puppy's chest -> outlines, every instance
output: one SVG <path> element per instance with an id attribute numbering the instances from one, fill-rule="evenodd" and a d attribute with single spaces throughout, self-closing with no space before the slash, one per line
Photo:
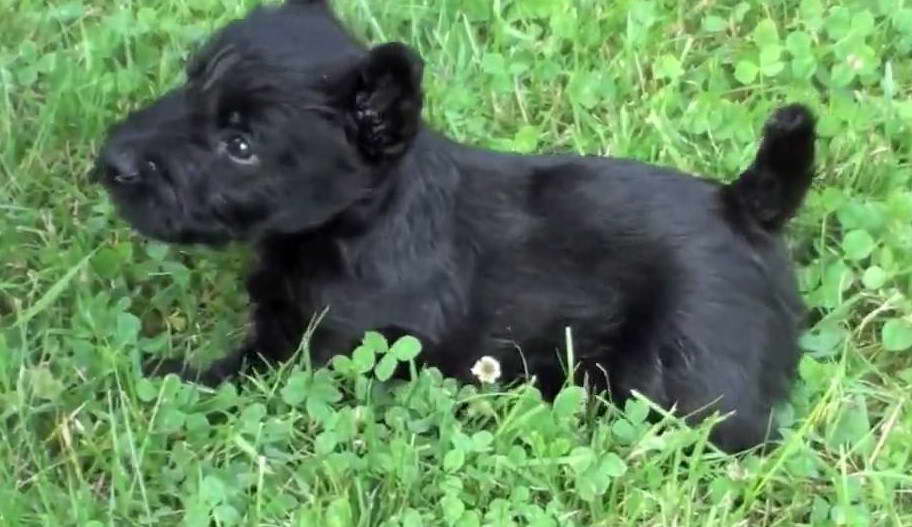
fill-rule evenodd
<path id="1" fill-rule="evenodd" d="M 397 328 L 433 341 L 440 341 L 464 310 L 458 294 L 449 288 L 426 284 L 422 286 L 408 285 L 393 287 L 362 281 L 332 281 L 305 284 L 298 300 L 305 317 L 326 312 L 320 324 L 327 329 L 349 334 L 354 338 L 359 338 L 365 331 Z"/>

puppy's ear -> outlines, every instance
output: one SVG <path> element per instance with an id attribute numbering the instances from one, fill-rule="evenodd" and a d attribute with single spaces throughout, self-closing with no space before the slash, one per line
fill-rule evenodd
<path id="1" fill-rule="evenodd" d="M 251 91 L 245 70 L 249 70 L 249 65 L 245 65 L 243 56 L 232 43 L 221 47 L 206 49 L 195 58 L 187 68 L 188 82 L 188 94 L 192 99 L 193 115 L 199 125 L 213 125 L 219 128 L 230 127 L 243 127 L 255 102 L 250 96 Z"/>
<path id="2" fill-rule="evenodd" d="M 394 159 L 406 151 L 420 126 L 420 117 L 423 101 L 421 90 L 421 79 L 423 71 L 423 62 L 416 52 L 404 44 L 394 42 L 376 46 L 356 65 L 343 103 L 353 129 L 350 134 L 365 157 L 374 162 L 380 162 Z"/>
<path id="3" fill-rule="evenodd" d="M 232 45 L 227 45 L 217 50 L 205 59 L 196 59 L 188 69 L 188 76 L 195 88 L 204 93 L 210 92 L 215 84 L 221 81 L 230 70 L 240 62 L 240 55 Z"/>

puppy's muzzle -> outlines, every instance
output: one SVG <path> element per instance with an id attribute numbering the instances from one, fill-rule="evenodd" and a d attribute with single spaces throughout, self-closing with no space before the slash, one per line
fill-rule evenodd
<path id="1" fill-rule="evenodd" d="M 166 178 L 158 163 L 150 159 L 141 159 L 127 151 L 109 151 L 104 154 L 102 164 L 103 175 L 110 181 L 119 185 L 134 185 L 144 181 L 148 181 L 153 178 Z"/>

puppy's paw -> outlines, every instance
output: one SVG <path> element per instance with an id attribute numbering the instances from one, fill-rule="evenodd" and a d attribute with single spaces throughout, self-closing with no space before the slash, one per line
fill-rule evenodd
<path id="1" fill-rule="evenodd" d="M 207 369 L 198 369 L 180 359 L 151 359 L 143 364 L 142 371 L 145 376 L 152 377 L 162 377 L 173 374 L 179 377 L 182 381 L 195 383 L 211 388 L 215 388 L 226 378 L 231 376 L 224 371 L 224 365 L 217 361 Z"/>
<path id="2" fill-rule="evenodd" d="M 152 358 L 143 363 L 142 368 L 143 375 L 150 377 L 163 377 L 169 374 L 174 374 L 183 378 L 187 371 L 192 369 L 188 364 L 181 360 L 177 359 L 170 359 Z"/>

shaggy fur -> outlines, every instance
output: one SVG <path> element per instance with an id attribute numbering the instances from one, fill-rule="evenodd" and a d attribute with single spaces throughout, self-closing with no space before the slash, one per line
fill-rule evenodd
<path id="1" fill-rule="evenodd" d="M 169 243 L 218 245 L 233 241 L 250 242 L 258 259 L 247 283 L 254 327 L 244 345 L 204 371 L 184 374 L 212 385 L 240 372 L 245 365 L 288 359 L 296 350 L 311 319 L 328 308 L 308 347 L 315 363 L 352 349 L 367 330 L 379 330 L 392 338 L 409 333 L 423 340 L 423 359 L 449 375 L 469 382 L 471 365 L 484 354 L 499 358 L 508 379 L 534 374 L 545 396 L 552 397 L 564 382 L 564 327 L 573 329 L 579 380 L 622 401 L 634 389 L 698 422 L 711 411 L 735 413 L 712 431 L 714 443 L 731 452 L 759 444 L 767 437 L 771 408 L 788 393 L 799 355 L 796 344 L 804 311 L 780 233 L 801 202 L 811 182 L 814 151 L 814 118 L 805 107 L 791 104 L 769 119 L 754 163 L 730 186 L 629 160 L 573 156 L 520 156 L 477 149 L 448 140 L 422 123 L 422 59 L 400 42 L 366 48 L 350 36 L 322 1 L 312 0 L 258 8 L 219 31 L 189 65 L 187 82 L 112 128 L 98 160 L 98 175 L 123 215 L 140 233 Z"/>

